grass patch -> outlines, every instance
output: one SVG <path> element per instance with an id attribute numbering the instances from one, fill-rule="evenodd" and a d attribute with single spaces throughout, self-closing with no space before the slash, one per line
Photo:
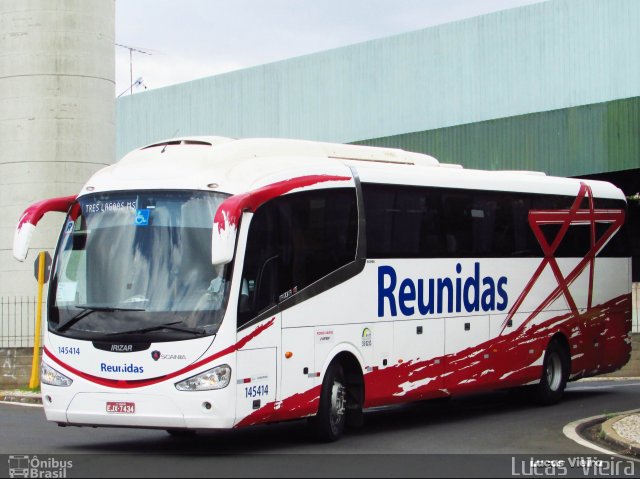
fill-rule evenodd
<path id="1" fill-rule="evenodd" d="M 17 391 L 24 392 L 36 393 L 40 393 L 41 391 L 40 387 L 39 386 L 35 388 L 24 387 L 18 388 L 17 387 Z"/>

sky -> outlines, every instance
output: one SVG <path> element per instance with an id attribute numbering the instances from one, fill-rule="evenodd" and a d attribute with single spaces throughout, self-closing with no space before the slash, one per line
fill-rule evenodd
<path id="1" fill-rule="evenodd" d="M 116 0 L 116 97 L 223 73 L 390 36 L 506 9 L 537 3 L 545 0 Z"/>

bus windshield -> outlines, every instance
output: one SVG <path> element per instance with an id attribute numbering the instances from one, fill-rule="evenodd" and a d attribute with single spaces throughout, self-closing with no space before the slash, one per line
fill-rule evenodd
<path id="1" fill-rule="evenodd" d="M 193 191 L 99 192 L 80 197 L 68 214 L 58 247 L 49 297 L 49 328 L 53 333 L 80 338 L 169 341 L 215 334 L 223 318 L 229 290 L 229 266 L 212 266 L 211 261 L 211 234 L 215 211 L 228 196 L 218 193 Z"/>

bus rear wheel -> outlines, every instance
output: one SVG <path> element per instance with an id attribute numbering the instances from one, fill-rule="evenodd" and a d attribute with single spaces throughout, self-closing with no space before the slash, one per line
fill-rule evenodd
<path id="1" fill-rule="evenodd" d="M 331 442 L 340 438 L 344 433 L 346 422 L 347 396 L 347 390 L 343 368 L 339 362 L 332 362 L 327 370 L 323 381 L 320 398 L 320 403 L 318 412 L 316 416 L 310 419 L 309 423 L 317 439 L 326 442 Z"/>
<path id="2" fill-rule="evenodd" d="M 570 368 L 568 353 L 561 343 L 561 342 L 554 338 L 549 344 L 545 353 L 541 380 L 537 387 L 536 396 L 539 403 L 543 405 L 550 405 L 555 404 L 561 400 L 567 383 Z"/>

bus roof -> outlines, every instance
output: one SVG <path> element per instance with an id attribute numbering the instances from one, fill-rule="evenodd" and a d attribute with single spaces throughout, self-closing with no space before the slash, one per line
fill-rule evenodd
<path id="1" fill-rule="evenodd" d="M 546 176 L 542 172 L 520 171 L 492 171 L 464 169 L 459 165 L 441 163 L 432 156 L 397 149 L 288 139 L 266 138 L 237 139 L 211 136 L 198 136 L 171 139 L 154 143 L 133 151 L 116 163 L 97 172 L 87 183 L 80 194 L 92 192 L 139 189 L 190 189 L 216 191 L 232 194 L 243 193 L 277 181 L 310 174 L 352 176 L 353 170 L 365 182 L 434 186 L 557 194 L 576 194 L 579 180 Z M 580 180 L 589 184 L 597 197 L 625 198 L 621 191 L 609 183 L 587 180 Z"/>

